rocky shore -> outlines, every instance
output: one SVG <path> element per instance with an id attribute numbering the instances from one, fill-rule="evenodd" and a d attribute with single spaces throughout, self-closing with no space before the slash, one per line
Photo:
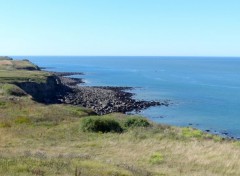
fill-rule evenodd
<path id="1" fill-rule="evenodd" d="M 128 91 L 134 89 L 131 87 L 94 87 L 84 86 L 80 84 L 84 82 L 81 78 L 72 78 L 69 76 L 76 75 L 83 75 L 83 73 L 77 72 L 55 72 L 41 71 L 44 72 L 50 73 L 44 82 L 27 81 L 14 83 L 18 86 L 28 94 L 31 95 L 34 100 L 45 104 L 60 103 L 77 105 L 92 109 L 95 112 L 100 115 L 106 114 L 114 112 L 121 112 L 123 113 L 135 111 L 140 111 L 149 107 L 154 106 L 169 106 L 169 100 L 161 101 L 153 101 L 135 100 L 133 97 L 134 94 Z"/>
<path id="2" fill-rule="evenodd" d="M 74 72 L 70 73 L 51 72 L 59 79 L 61 88 L 59 93 L 58 100 L 62 103 L 78 105 L 92 109 L 99 115 L 107 114 L 113 112 L 120 112 L 124 113 L 134 111 L 140 111 L 149 107 L 154 106 L 168 106 L 170 101 L 166 100 L 161 102 L 157 101 L 148 101 L 136 100 L 131 97 L 135 94 L 126 91 L 134 89 L 130 87 L 99 87 L 79 86 L 80 83 L 83 83 L 83 80 L 80 78 L 71 78 L 65 76 L 77 75 L 81 75 L 84 73 L 78 73 Z"/>

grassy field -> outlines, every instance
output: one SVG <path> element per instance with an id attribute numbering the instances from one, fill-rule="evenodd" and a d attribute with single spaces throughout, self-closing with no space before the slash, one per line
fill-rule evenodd
<path id="1" fill-rule="evenodd" d="M 240 175 L 240 143 L 236 141 L 224 140 L 220 137 L 201 132 L 190 128 L 179 128 L 151 123 L 145 127 L 131 126 L 131 119 L 141 118 L 117 113 L 106 115 L 101 117 L 97 116 L 90 110 L 84 108 L 68 105 L 62 105 L 58 104 L 50 105 L 39 104 L 31 100 L 30 96 L 14 96 L 4 93 L 5 80 L 1 76 L 2 87 L 0 87 L 0 176 L 28 176 L 32 175 L 43 176 L 53 176 L 57 175 L 72 176 L 147 176 L 155 175 L 162 176 L 235 176 Z M 93 132 L 83 129 L 83 125 L 103 118 L 104 126 L 106 120 L 114 121 L 120 125 L 122 129 L 116 132 Z"/>
<path id="2" fill-rule="evenodd" d="M 37 66 L 26 60 L 17 61 L 15 60 L 4 60 L 0 58 L 0 83 L 11 83 L 27 81 L 38 82 L 45 82 L 47 77 L 51 75 L 47 72 L 39 71 Z"/>
<path id="3" fill-rule="evenodd" d="M 35 65 L 28 60 L 13 60 L 12 58 L 8 57 L 0 57 L 0 68 L 7 69 L 5 68 L 13 70 L 14 69 L 22 69 L 35 70 L 39 70 L 38 66 Z"/>

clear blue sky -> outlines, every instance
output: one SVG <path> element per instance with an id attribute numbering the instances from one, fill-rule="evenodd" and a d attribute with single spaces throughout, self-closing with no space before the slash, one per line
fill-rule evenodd
<path id="1" fill-rule="evenodd" d="M 177 56 L 240 56 L 240 0 L 0 0 L 0 55 L 138 55 Z"/>

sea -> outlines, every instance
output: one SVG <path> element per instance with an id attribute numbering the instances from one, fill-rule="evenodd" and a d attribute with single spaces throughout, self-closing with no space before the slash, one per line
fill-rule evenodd
<path id="1" fill-rule="evenodd" d="M 216 134 L 225 135 L 236 138 L 240 138 L 240 58 L 234 57 L 151 57 L 143 56 L 141 57 L 135 56 L 128 57 L 112 56 L 44 56 L 14 56 L 15 59 L 28 59 L 39 66 L 44 67 L 49 71 L 72 72 L 83 72 L 85 75 L 76 76 L 84 79 L 85 83 L 79 86 L 128 86 L 136 88 L 132 90 L 135 99 L 144 100 L 153 100 L 157 101 L 170 100 L 171 104 L 167 107 L 163 106 L 149 108 L 138 113 L 146 117 L 155 122 L 165 124 L 184 127 L 190 126 L 202 130 L 206 130 Z"/>

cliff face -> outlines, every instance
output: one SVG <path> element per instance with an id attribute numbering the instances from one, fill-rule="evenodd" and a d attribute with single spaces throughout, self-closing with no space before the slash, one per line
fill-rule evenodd
<path id="1" fill-rule="evenodd" d="M 29 82 L 27 82 L 15 83 L 28 94 L 32 96 L 34 100 L 39 102 L 46 103 L 58 103 L 59 101 L 60 91 L 62 91 L 61 86 L 62 88 L 62 86 L 58 77 L 56 76 L 49 76 L 46 81 L 45 83 Z"/>

